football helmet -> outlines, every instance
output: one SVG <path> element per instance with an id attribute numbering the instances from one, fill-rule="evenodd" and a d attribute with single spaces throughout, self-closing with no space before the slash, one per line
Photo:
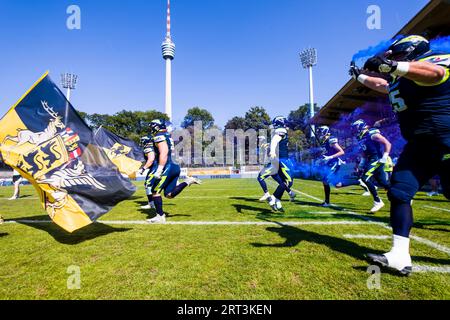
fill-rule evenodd
<path id="1" fill-rule="evenodd" d="M 272 121 L 272 125 L 274 129 L 283 128 L 287 128 L 288 124 L 288 120 L 285 117 L 281 116 L 277 116 L 279 117 L 275 117 Z"/>
<path id="2" fill-rule="evenodd" d="M 425 38 L 421 36 L 417 35 L 412 35 L 399 39 L 394 42 L 384 54 L 387 59 L 397 61 L 412 61 L 426 53 L 430 51 L 430 42 Z"/>
<path id="3" fill-rule="evenodd" d="M 167 130 L 166 121 L 162 119 L 154 119 L 156 120 L 152 120 L 149 125 L 150 132 L 151 134 L 155 134 L 159 132 Z"/>

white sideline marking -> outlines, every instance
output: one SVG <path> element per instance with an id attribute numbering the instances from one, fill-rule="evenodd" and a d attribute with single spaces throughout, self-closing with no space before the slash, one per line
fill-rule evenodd
<path id="1" fill-rule="evenodd" d="M 450 256 L 450 248 L 427 239 L 418 236 L 410 235 L 410 238 L 437 250 L 449 254 Z M 391 230 L 391 228 L 388 224 L 381 222 L 376 221 L 369 217 L 350 211 L 346 209 L 333 204 L 331 204 L 331 207 L 341 209 L 347 213 L 358 217 L 366 221 L 382 226 L 383 228 Z M 298 193 L 315 200 L 321 202 L 322 200 L 318 198 L 292 188 L 292 190 Z"/>
<path id="2" fill-rule="evenodd" d="M 363 225 L 372 224 L 371 222 L 357 221 L 299 221 L 277 222 L 246 221 L 169 221 L 164 224 L 169 225 L 239 225 L 286 225 L 290 226 L 305 225 Z M 96 222 L 97 223 L 105 224 L 110 225 L 162 225 L 160 224 L 151 224 L 144 220 L 133 220 L 125 221 L 127 220 L 106 221 L 101 220 Z M 6 224 L 43 224 L 54 223 L 50 220 L 9 220 L 4 222 Z"/>
<path id="3" fill-rule="evenodd" d="M 346 238 L 353 239 L 371 239 L 386 240 L 391 238 L 391 236 L 383 235 L 373 235 L 355 234 L 346 234 L 342 235 Z"/>
<path id="4" fill-rule="evenodd" d="M 450 210 L 448 209 L 441 208 L 427 205 L 423 206 L 426 208 L 429 208 L 440 211 L 450 212 Z"/>
<path id="5" fill-rule="evenodd" d="M 423 273 L 426 272 L 445 273 L 450 273 L 450 266 L 440 266 L 442 267 L 436 266 L 417 265 L 413 265 L 413 272 Z"/>

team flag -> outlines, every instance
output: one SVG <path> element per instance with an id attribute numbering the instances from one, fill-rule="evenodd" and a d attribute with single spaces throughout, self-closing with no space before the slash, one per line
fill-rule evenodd
<path id="1" fill-rule="evenodd" d="M 109 158 L 117 167 L 120 172 L 130 177 L 135 176 L 136 172 L 140 169 L 145 160 L 143 151 L 141 149 L 134 141 L 121 137 L 101 127 L 95 132 L 95 140 L 98 146 L 102 147 Z"/>
<path id="2" fill-rule="evenodd" d="M 5 162 L 16 170 L 25 178 L 31 182 L 38 192 L 41 203 L 53 221 L 67 231 L 72 232 L 89 224 L 96 220 L 121 201 L 130 197 L 136 189 L 129 179 L 123 177 L 101 148 L 94 143 L 94 134 L 66 99 L 64 95 L 50 79 L 47 71 L 31 88 L 0 120 L 0 152 Z"/>

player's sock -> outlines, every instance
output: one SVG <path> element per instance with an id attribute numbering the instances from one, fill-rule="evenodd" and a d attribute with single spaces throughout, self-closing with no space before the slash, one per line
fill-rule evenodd
<path id="1" fill-rule="evenodd" d="M 258 181 L 262 189 L 265 194 L 268 194 L 268 189 L 267 185 L 265 181 L 265 179 L 264 179 L 260 176 L 258 176 Z"/>
<path id="2" fill-rule="evenodd" d="M 382 200 L 379 197 L 375 186 L 371 181 L 367 180 L 366 179 L 365 183 L 375 202 L 379 203 Z"/>
<path id="3" fill-rule="evenodd" d="M 188 183 L 184 182 L 176 186 L 170 194 L 171 194 L 171 198 L 174 198 L 182 192 L 188 185 Z"/>
<path id="4" fill-rule="evenodd" d="M 273 196 L 277 199 L 281 199 L 285 190 L 282 186 L 278 186 L 274 193 L 273 192 Z"/>
<path id="5" fill-rule="evenodd" d="M 324 188 L 325 198 L 325 203 L 329 204 L 330 202 L 330 197 L 331 189 L 330 185 L 323 184 Z"/>
<path id="6" fill-rule="evenodd" d="M 397 235 L 408 238 L 409 237 L 410 231 L 413 225 L 413 213 L 410 201 L 407 203 L 402 203 L 398 201 L 393 200 L 391 203 L 390 217 L 390 221 L 394 234 Z"/>
<path id="7" fill-rule="evenodd" d="M 163 216 L 164 215 L 163 208 L 163 204 L 162 197 L 160 196 L 154 196 L 153 199 L 154 202 L 157 215 Z"/>
<path id="8" fill-rule="evenodd" d="M 147 195 L 149 205 L 151 202 L 153 202 L 153 196 L 151 195 Z"/>

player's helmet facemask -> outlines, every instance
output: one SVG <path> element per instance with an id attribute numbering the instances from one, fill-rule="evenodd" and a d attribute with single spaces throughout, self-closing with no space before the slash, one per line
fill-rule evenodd
<path id="1" fill-rule="evenodd" d="M 384 54 L 385 58 L 396 61 L 412 61 L 430 51 L 430 45 L 429 41 L 425 38 L 421 36 L 415 35 L 405 37 L 394 42 Z"/>

